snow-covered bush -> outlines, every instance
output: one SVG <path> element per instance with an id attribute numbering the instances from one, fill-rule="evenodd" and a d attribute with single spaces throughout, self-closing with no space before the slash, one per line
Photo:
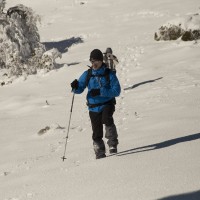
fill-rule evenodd
<path id="1" fill-rule="evenodd" d="M 0 13 L 2 13 L 4 8 L 5 8 L 5 0 L 0 0 Z"/>
<path id="2" fill-rule="evenodd" d="M 7 69 L 8 77 L 18 77 L 24 75 L 36 74 L 38 70 L 42 69 L 46 69 L 46 71 L 52 70 L 55 66 L 55 60 L 57 57 L 61 57 L 61 55 L 58 51 L 54 49 L 47 52 L 46 53 L 45 46 L 40 42 L 40 38 L 37 27 L 37 23 L 40 19 L 38 15 L 34 14 L 33 10 L 21 4 L 14 7 L 8 9 L 7 13 L 3 13 L 3 9 L 5 6 L 5 0 L 0 0 L 0 54 L 0 69 Z"/>
<path id="3" fill-rule="evenodd" d="M 40 65 L 37 67 L 41 68 L 41 69 L 45 67 L 45 69 L 49 70 L 48 71 L 53 69 L 56 64 L 55 59 L 59 57 L 61 58 L 62 56 L 61 52 L 59 52 L 56 48 L 52 48 L 54 49 L 49 49 L 51 50 L 47 51 L 44 53 L 43 54 L 38 64 Z"/>
<path id="4" fill-rule="evenodd" d="M 165 24 L 159 28 L 159 29 L 155 34 L 154 39 L 158 41 L 161 40 L 176 40 L 176 39 L 180 38 L 184 41 L 188 41 L 200 39 L 200 15 L 198 14 L 195 14 L 191 15 L 187 15 L 186 17 L 182 18 L 176 19 Z"/>

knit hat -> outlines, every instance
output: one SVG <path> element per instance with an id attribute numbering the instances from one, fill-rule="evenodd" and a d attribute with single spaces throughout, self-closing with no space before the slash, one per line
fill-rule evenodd
<path id="1" fill-rule="evenodd" d="M 98 49 L 94 49 L 90 54 L 90 60 L 94 59 L 93 60 L 103 61 L 103 56 L 102 52 Z"/>

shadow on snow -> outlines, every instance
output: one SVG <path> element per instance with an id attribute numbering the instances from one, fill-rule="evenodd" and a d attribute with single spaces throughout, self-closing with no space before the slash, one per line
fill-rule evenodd
<path id="1" fill-rule="evenodd" d="M 59 52 L 64 53 L 66 53 L 71 46 L 76 44 L 83 43 L 83 39 L 79 37 L 72 37 L 72 38 L 56 42 L 55 41 L 49 42 L 44 42 L 43 45 L 45 45 L 47 51 L 48 50 L 49 50 L 53 48 L 57 48 Z"/>
<path id="2" fill-rule="evenodd" d="M 165 197 L 157 200 L 196 200 L 200 199 L 200 190 L 197 191 L 189 193 L 187 193 L 176 195 L 171 196 L 167 197 Z"/>
<path id="3" fill-rule="evenodd" d="M 156 150 L 169 147 L 180 143 L 192 141 L 199 139 L 200 139 L 200 133 L 195 133 L 197 134 L 194 134 L 182 137 L 169 140 L 162 142 L 149 145 L 144 146 L 131 149 L 127 150 L 117 153 L 117 156 L 121 156 L 131 154 L 143 152 L 148 151 Z"/>
<path id="4" fill-rule="evenodd" d="M 152 80 L 145 81 L 137 84 L 134 84 L 133 86 L 126 88 L 124 88 L 124 90 L 128 90 L 133 89 L 141 85 L 144 85 L 145 84 L 154 82 L 163 78 L 164 77 L 162 77 Z"/>

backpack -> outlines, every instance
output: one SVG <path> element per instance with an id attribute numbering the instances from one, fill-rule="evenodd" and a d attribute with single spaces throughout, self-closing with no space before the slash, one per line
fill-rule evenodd
<path id="1" fill-rule="evenodd" d="M 105 70 L 104 74 L 100 75 L 93 75 L 92 72 L 92 68 L 88 69 L 88 71 L 86 79 L 86 83 L 85 81 L 87 87 L 89 83 L 91 77 L 105 77 L 107 82 L 108 82 L 109 85 L 110 83 L 110 78 L 109 74 L 110 76 L 110 71 L 112 71 L 108 68 L 105 68 Z"/>

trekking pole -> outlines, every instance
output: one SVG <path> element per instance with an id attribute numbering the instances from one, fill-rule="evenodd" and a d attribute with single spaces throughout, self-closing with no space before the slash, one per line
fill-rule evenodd
<path id="1" fill-rule="evenodd" d="M 68 139 L 69 132 L 71 119 L 72 112 L 74 100 L 75 93 L 73 93 L 72 101 L 71 106 L 70 115 L 69 119 L 68 128 L 67 132 L 65 145 L 63 157 L 61 157 L 64 163 L 65 158 L 66 160 L 65 153 L 66 155 L 66 150 Z"/>

